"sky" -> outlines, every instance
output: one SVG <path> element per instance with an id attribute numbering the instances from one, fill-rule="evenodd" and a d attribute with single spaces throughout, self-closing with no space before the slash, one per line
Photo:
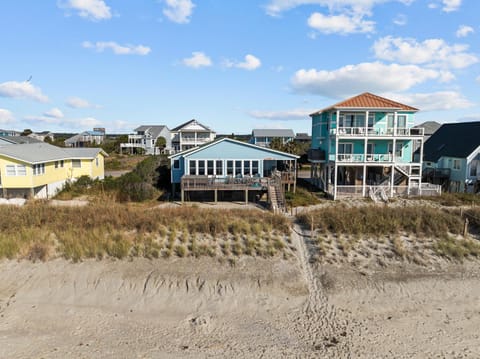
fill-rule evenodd
<path id="1" fill-rule="evenodd" d="M 131 133 L 139 125 L 167 125 L 170 129 L 193 118 L 219 133 L 248 134 L 255 128 L 290 128 L 297 132 L 311 133 L 310 113 L 364 92 L 370 92 L 420 109 L 416 116 L 417 124 L 426 121 L 449 122 L 480 121 L 480 1 L 474 0 L 2 0 L 0 7 L 0 128 L 22 130 L 28 128 L 34 131 L 77 132 L 105 126 L 107 133 Z"/>

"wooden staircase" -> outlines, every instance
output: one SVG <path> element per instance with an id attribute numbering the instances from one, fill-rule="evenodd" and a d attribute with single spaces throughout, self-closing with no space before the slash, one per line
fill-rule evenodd
<path id="1" fill-rule="evenodd" d="M 282 184 L 280 178 L 273 177 L 269 182 L 267 187 L 268 193 L 269 202 L 271 209 L 275 212 L 286 212 L 286 203 Z"/>

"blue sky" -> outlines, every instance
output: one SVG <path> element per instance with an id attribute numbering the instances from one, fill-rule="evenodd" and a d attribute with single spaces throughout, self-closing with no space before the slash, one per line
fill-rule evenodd
<path id="1" fill-rule="evenodd" d="M 475 0 L 142 0 L 4 0 L 0 6 L 0 128 L 37 131 L 74 132 L 99 126 L 106 127 L 108 133 L 129 133 L 140 124 L 162 124 L 172 127 L 194 118 L 220 133 L 250 133 L 253 128 L 291 128 L 296 132 L 311 132 L 309 113 L 360 93 L 368 91 L 419 108 L 417 123 L 429 120 L 444 122 L 480 120 L 480 42 L 480 2 Z"/>

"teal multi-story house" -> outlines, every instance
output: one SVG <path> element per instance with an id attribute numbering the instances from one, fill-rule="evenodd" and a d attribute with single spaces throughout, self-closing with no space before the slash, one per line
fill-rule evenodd
<path id="1" fill-rule="evenodd" d="M 418 109 L 369 93 L 364 93 L 311 114 L 312 122 L 312 144 L 309 153 L 309 160 L 312 164 L 311 176 L 315 183 L 335 199 L 348 196 L 356 196 L 386 199 L 393 196 L 406 195 L 426 194 L 433 189 L 439 191 L 436 187 L 422 188 L 421 180 L 422 174 L 423 128 L 414 128 L 414 116 Z M 414 157 L 415 149 L 420 153 Z"/>

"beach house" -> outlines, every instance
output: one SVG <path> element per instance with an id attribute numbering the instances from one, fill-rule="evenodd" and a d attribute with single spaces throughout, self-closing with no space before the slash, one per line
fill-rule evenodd
<path id="1" fill-rule="evenodd" d="M 451 192 L 463 192 L 476 193 L 480 192 L 480 121 L 474 122 L 452 123 L 443 124 L 426 142 L 424 147 L 423 166 L 423 174 L 424 180 L 433 183 L 442 185 L 443 188 Z"/>
<path id="2" fill-rule="evenodd" d="M 136 133 L 128 135 L 128 143 L 120 143 L 120 149 L 122 153 L 126 151 L 130 153 L 136 153 L 140 151 L 146 154 L 153 155 L 163 153 L 171 153 L 173 149 L 172 147 L 171 132 L 167 126 L 163 125 L 143 125 L 133 130 Z M 164 146 L 161 148 L 156 145 L 159 138 L 164 138 Z"/>
<path id="3" fill-rule="evenodd" d="M 49 198 L 57 193 L 67 181 L 73 181 L 84 175 L 99 179 L 104 179 L 104 157 L 108 155 L 101 148 L 61 148 L 41 142 L 26 144 L 13 144 L 0 147 L 0 195 L 6 198 L 14 197 L 43 198 Z"/>
<path id="4" fill-rule="evenodd" d="M 103 143 L 105 139 L 105 128 L 95 128 L 91 131 L 85 131 L 69 138 L 64 141 L 65 147 L 84 147 L 97 146 Z"/>
<path id="5" fill-rule="evenodd" d="M 430 186 L 422 186 L 421 182 L 422 174 L 423 128 L 414 128 L 414 115 L 419 109 L 369 93 L 364 93 L 335 104 L 311 114 L 312 126 L 312 142 L 308 157 L 311 164 L 311 176 L 314 183 L 331 195 L 334 199 L 353 196 L 379 198 L 386 200 L 392 196 L 438 193 L 439 188 Z M 416 147 L 420 152 L 419 158 L 415 159 L 413 153 Z"/>
<path id="6" fill-rule="evenodd" d="M 176 192 L 179 188 L 182 202 L 189 199 L 208 200 L 212 202 L 238 200 L 247 202 L 259 200 L 266 193 L 271 207 L 277 209 L 285 208 L 284 194 L 285 188 L 295 191 L 296 181 L 296 163 L 298 156 L 258 146 L 228 138 L 222 138 L 199 147 L 184 151 L 171 156 L 171 173 L 172 191 Z"/>
<path id="7" fill-rule="evenodd" d="M 171 130 L 172 136 L 172 145 L 175 152 L 183 151 L 199 146 L 203 145 L 214 140 L 216 136 L 216 134 L 213 130 L 194 119 L 193 119 L 176 127 Z"/>
<path id="8" fill-rule="evenodd" d="M 293 140 L 295 136 L 293 130 L 289 129 L 253 129 L 251 138 L 249 143 L 255 144 L 259 146 L 266 147 L 270 147 L 271 142 L 276 139 L 283 145 Z"/>

